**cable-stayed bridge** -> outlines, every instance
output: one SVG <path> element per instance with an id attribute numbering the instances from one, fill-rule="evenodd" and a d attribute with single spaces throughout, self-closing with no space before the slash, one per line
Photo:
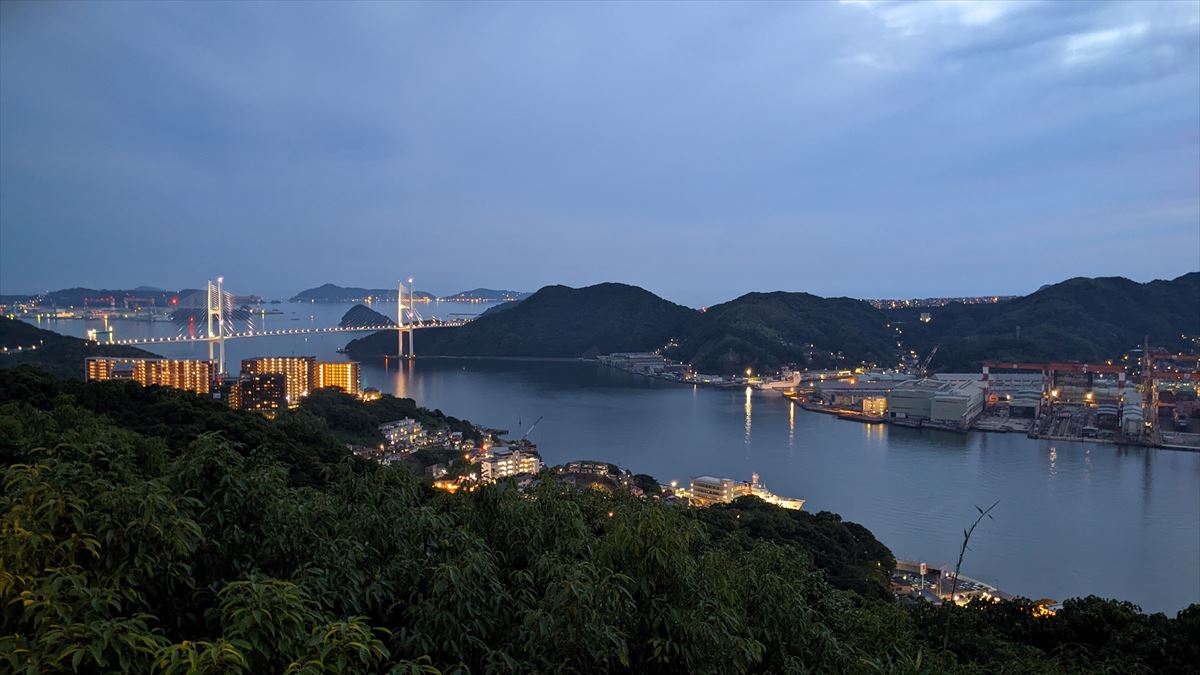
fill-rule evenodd
<path id="1" fill-rule="evenodd" d="M 442 320 L 422 318 L 416 309 L 415 292 L 410 278 L 406 287 L 403 283 L 398 284 L 398 304 L 395 324 L 312 327 L 276 329 L 255 329 L 252 312 L 248 319 L 249 327 L 244 330 L 237 329 L 233 318 L 235 311 L 233 294 L 225 289 L 223 276 L 214 281 L 207 281 L 204 327 L 193 326 L 187 335 L 113 339 L 110 331 L 108 344 L 136 346 L 158 344 L 208 342 L 211 360 L 218 360 L 220 371 L 224 372 L 224 342 L 231 339 L 335 333 L 374 332 L 388 330 L 397 331 L 399 354 L 410 358 L 415 355 L 414 334 L 416 330 L 439 327 L 461 326 L 471 319 Z M 405 348 L 405 336 L 407 336 L 407 354 Z"/>

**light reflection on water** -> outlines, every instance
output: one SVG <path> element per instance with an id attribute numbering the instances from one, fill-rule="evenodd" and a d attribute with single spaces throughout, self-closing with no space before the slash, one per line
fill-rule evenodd
<path id="1" fill-rule="evenodd" d="M 752 442 L 752 433 L 753 391 L 751 387 L 747 386 L 745 390 L 744 412 L 745 418 L 744 426 L 745 430 L 744 435 L 744 443 L 749 447 Z"/>

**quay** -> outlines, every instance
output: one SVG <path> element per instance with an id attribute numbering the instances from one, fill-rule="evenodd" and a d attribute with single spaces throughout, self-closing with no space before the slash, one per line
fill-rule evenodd
<path id="1" fill-rule="evenodd" d="M 895 572 L 892 577 L 892 588 L 897 595 L 918 596 L 936 605 L 951 600 L 957 604 L 965 604 L 974 598 L 1009 600 L 1015 597 L 998 589 L 994 586 L 961 574 L 957 576 L 958 582 L 956 588 L 954 583 L 955 575 L 946 564 L 932 565 L 922 561 L 904 560 L 897 559 Z M 951 590 L 955 593 L 951 599 Z"/>

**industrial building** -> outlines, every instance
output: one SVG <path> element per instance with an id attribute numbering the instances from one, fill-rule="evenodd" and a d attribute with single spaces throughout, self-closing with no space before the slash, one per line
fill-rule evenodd
<path id="1" fill-rule="evenodd" d="M 815 386 L 814 393 L 819 396 L 823 405 L 847 409 L 859 408 L 866 401 L 872 399 L 886 399 L 887 394 L 901 382 L 896 380 L 880 379 L 853 378 L 846 380 L 826 380 L 818 382 Z"/>
<path id="2" fill-rule="evenodd" d="M 944 381 L 933 379 L 916 379 L 899 384 L 887 394 L 888 415 L 891 420 L 918 425 L 930 424 L 936 426 L 966 430 L 984 408 L 984 394 L 978 383 L 970 381 Z"/>
<path id="3" fill-rule="evenodd" d="M 1141 396 L 1136 392 L 1129 392 L 1125 396 L 1120 408 L 1120 422 L 1121 430 L 1126 436 L 1137 437 L 1145 432 L 1145 416 L 1143 410 L 1143 404 Z"/>
<path id="4" fill-rule="evenodd" d="M 214 361 L 205 360 L 117 357 L 87 357 L 85 361 L 85 376 L 88 381 L 125 380 L 135 381 L 145 386 L 154 385 L 182 389 L 201 394 L 207 394 L 211 392 L 216 374 Z"/>
<path id="5" fill-rule="evenodd" d="M 1022 390 L 1013 395 L 1009 403 L 1009 416 L 1015 418 L 1022 418 L 1035 419 L 1042 404 L 1042 392 L 1039 390 Z"/>

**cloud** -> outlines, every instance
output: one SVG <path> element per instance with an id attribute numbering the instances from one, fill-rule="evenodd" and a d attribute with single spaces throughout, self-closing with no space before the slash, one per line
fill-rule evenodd
<path id="1" fill-rule="evenodd" d="M 1138 22 L 1134 24 L 1067 36 L 1063 48 L 1063 61 L 1068 64 L 1090 61 L 1107 56 L 1111 53 L 1137 41 L 1147 33 L 1147 24 Z"/>
<path id="2" fill-rule="evenodd" d="M 880 70 L 891 70 L 896 67 L 894 63 L 882 56 L 868 52 L 858 52 L 853 54 L 839 58 L 838 62 L 844 64 L 861 65 Z"/>
<path id="3" fill-rule="evenodd" d="M 1200 94 L 1196 3 L 767 3 L 712 3 L 689 5 L 638 3 L 431 3 L 0 3 L 0 289 L 34 290 L 79 284 L 192 285 L 216 272 L 287 292 L 337 278 L 369 287 L 409 274 L 444 292 L 472 286 L 533 287 L 619 278 L 641 281 L 681 301 L 704 305 L 752 289 L 800 289 L 823 293 L 879 295 L 881 284 L 901 295 L 1025 289 L 1024 270 L 1057 270 L 1054 252 L 1029 243 L 1037 236 L 1069 238 L 1099 212 L 1136 215 L 1139 228 L 1197 225 Z M 839 263 L 838 251 L 912 250 L 913 241 L 936 242 L 939 253 L 972 255 L 1007 237 L 1023 248 L 1023 270 L 982 270 L 969 281 L 938 271 L 881 279 Z M 1109 249 L 1128 275 L 1176 273 L 1194 267 L 1200 227 L 1196 245 L 1142 255 Z M 757 262 L 723 274 L 731 247 Z M 1065 62 L 1072 43 L 1080 61 Z"/>

